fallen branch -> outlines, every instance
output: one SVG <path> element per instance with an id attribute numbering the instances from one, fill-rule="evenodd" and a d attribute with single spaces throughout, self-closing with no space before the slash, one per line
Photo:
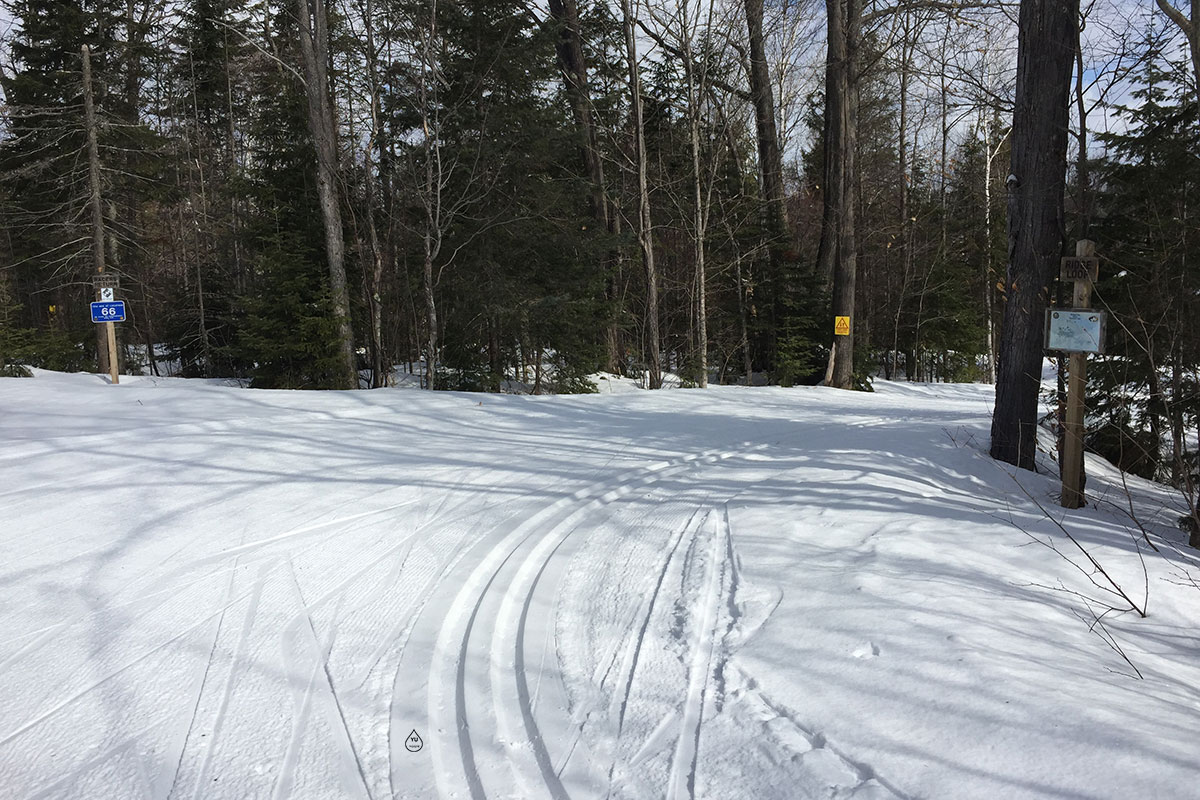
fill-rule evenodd
<path id="1" fill-rule="evenodd" d="M 1075 546 L 1094 568 L 1095 572 L 1089 574 L 1079 565 L 1062 553 L 1051 542 L 1042 542 L 1084 573 L 1088 575 L 1094 585 L 1103 590 L 1118 595 L 1128 603 L 1131 609 L 1135 611 L 1144 619 L 1147 615 L 1146 608 L 1148 604 L 1148 575 L 1143 558 L 1142 564 L 1143 570 L 1146 574 L 1147 594 L 1141 606 L 1135 602 L 1095 558 L 1058 519 L 1053 516 L 1012 474 L 1008 473 L 1020 490 Z M 1106 587 L 1097 582 L 1094 577 L 1098 572 L 1109 585 Z M 1033 535 L 1018 526 L 1027 535 Z M 1142 551 L 1137 547 L 1140 557 Z M 1032 538 L 1041 542 L 1036 536 Z"/>

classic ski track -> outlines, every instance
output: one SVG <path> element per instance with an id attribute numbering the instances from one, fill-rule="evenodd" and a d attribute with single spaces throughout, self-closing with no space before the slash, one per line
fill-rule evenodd
<path id="1" fill-rule="evenodd" d="M 697 508 L 687 522 L 679 531 L 671 547 L 661 562 L 653 588 L 639 610 L 633 616 L 634 621 L 624 636 L 626 643 L 619 674 L 619 684 L 615 687 L 610 701 L 609 718 L 616 720 L 611 759 L 608 764 L 606 798 L 611 796 L 614 774 L 619 758 L 619 743 L 622 737 L 628 704 L 633 688 L 642 649 L 660 594 L 683 543 L 689 542 L 689 550 L 714 512 L 711 506 L 706 504 Z M 702 640 L 693 647 L 692 665 L 689 674 L 689 693 L 684 703 L 677 742 L 682 742 L 689 728 L 688 701 L 697 682 L 697 660 Z M 682 761 L 687 763 L 688 773 L 694 785 L 694 757 L 688 758 L 677 750 L 672 762 L 670 791 Z M 718 573 L 716 561 L 712 559 L 709 568 L 708 594 L 717 596 L 714 602 L 710 596 L 708 605 L 719 605 L 723 595 L 721 582 L 714 588 L 710 585 L 714 575 Z M 694 720 L 690 726 L 693 732 L 693 744 L 698 745 L 699 729 L 704 698 L 701 693 Z M 713 536 L 713 552 L 726 544 L 727 537 L 719 534 Z M 723 526 L 727 533 L 728 499 L 722 503 L 724 521 Z M 710 630 L 707 664 L 711 659 L 712 634 Z M 617 658 L 614 654 L 614 661 L 605 672 L 605 679 L 611 671 Z"/>
<path id="2" fill-rule="evenodd" d="M 707 578 L 702 594 L 697 600 L 701 605 L 698 628 L 694 631 L 687 692 L 684 700 L 681 725 L 671 766 L 667 798 L 671 800 L 688 800 L 694 797 L 697 760 L 706 697 L 719 635 L 717 630 L 720 608 L 724 595 L 725 552 L 728 533 L 725 515 L 710 512 L 705 522 L 714 520 L 707 569 Z"/>
<path id="3" fill-rule="evenodd" d="M 717 693 L 712 706 L 720 714 L 727 682 L 725 675 L 731 653 L 726 643 L 729 635 L 735 631 L 742 615 L 737 606 L 737 592 L 741 583 L 739 563 L 733 544 L 733 533 L 728 504 L 743 492 L 738 492 L 723 503 L 712 539 L 706 589 L 698 599 L 703 603 L 703 619 L 692 654 L 688 692 L 671 767 L 671 779 L 666 797 L 670 800 L 693 800 L 704 710 L 711 689 Z M 770 700 L 742 668 L 734 668 L 746 693 L 757 703 L 794 728 L 814 750 L 822 749 L 832 754 L 857 777 L 858 783 L 851 786 L 830 787 L 830 798 L 848 796 L 873 781 L 899 800 L 914 800 L 879 774 L 873 767 L 857 760 L 830 742 L 822 732 L 811 730 L 797 721 L 797 715 Z M 720 607 L 726 603 L 728 622 L 722 629 Z"/>
<path id="4" fill-rule="evenodd" d="M 470 644 L 475 618 L 501 570 L 523 549 L 527 550 L 517 568 L 517 577 L 503 594 L 489 653 L 492 700 L 503 700 L 495 706 L 497 724 L 503 732 L 517 735 L 505 738 L 510 755 L 516 750 L 522 763 L 519 774 L 527 778 L 540 778 L 541 786 L 555 797 L 565 796 L 565 791 L 554 791 L 554 785 L 562 786 L 557 769 L 549 762 L 549 755 L 538 733 L 524 667 L 525 628 L 534 594 L 551 562 L 583 516 L 644 486 L 649 486 L 671 474 L 699 463 L 711 464 L 737 454 L 768 447 L 763 445 L 731 451 L 712 450 L 642 467 L 631 477 L 617 482 L 601 481 L 560 500 L 526 520 L 491 548 L 468 582 L 456 597 L 448 620 L 469 603 L 478 575 L 491 564 L 495 566 L 478 596 L 462 637 L 455 679 L 456 717 L 467 720 L 467 713 L 461 706 L 467 656 L 479 658 L 482 648 Z M 11 740 L 101 684 L 206 623 L 215 620 L 218 633 L 226 611 L 250 596 L 245 619 L 213 726 L 212 737 L 207 744 L 194 790 L 197 797 L 201 796 L 221 724 L 228 708 L 232 686 L 245 650 L 266 580 L 281 566 L 291 563 L 291 555 L 299 555 L 321 546 L 319 540 L 292 553 L 266 555 L 261 561 L 260 574 L 253 588 L 232 598 L 233 572 L 230 576 L 230 588 L 221 607 L 162 644 L 5 736 L 0 745 Z M 278 536 L 240 546 L 187 565 L 191 569 L 234 555 L 234 570 L 239 557 L 274 543 L 367 517 L 386 513 L 416 502 L 411 500 L 384 508 L 305 526 Z M 691 527 L 691 521 L 680 532 L 670 553 L 664 560 L 657 582 L 648 601 L 640 632 L 632 648 L 630 670 L 623 671 L 624 685 L 619 719 L 623 719 L 630 688 L 648 622 L 670 564 Z M 434 514 L 409 535 L 322 595 L 310 608 L 320 605 L 389 559 L 406 544 L 411 548 L 415 537 L 435 523 L 440 523 L 446 501 L 445 497 Z M 29 635 L 34 638 L 0 665 L 1 669 L 55 638 L 63 629 L 109 610 L 130 606 L 137 607 L 168 592 L 163 590 L 149 597 L 145 596 L 89 612 L 74 620 L 62 623 Z M 427 579 L 435 585 L 453 571 L 469 548 L 446 561 L 436 577 Z M 472 734 L 469 726 L 459 731 L 460 752 L 466 765 L 471 753 L 470 738 Z M 499 504 L 505 506 L 536 494 L 541 490 L 533 490 L 509 498 Z M 409 631 L 430 596 L 426 594 L 420 606 L 412 612 L 407 627 Z M 550 527 L 534 545 L 525 546 L 535 538 L 541 522 L 550 523 Z M 512 648 L 506 642 L 516 642 L 515 660 L 507 660 L 504 651 Z M 125 742 L 130 743 L 159 726 L 151 725 Z M 160 607 L 157 602 L 135 618 L 140 619 Z M 471 786 L 472 796 L 482 796 L 482 784 Z M 207 572 L 187 584 L 212 578 L 212 572 Z M 439 770 L 439 790 L 446 791 L 441 779 L 449 771 Z M 430 667 L 431 687 L 436 686 L 434 666 Z M 355 745 L 347 729 L 346 734 L 352 751 Z M 501 552 L 510 544 L 499 563 L 494 563 Z M 362 767 L 356 751 L 354 756 L 361 775 Z M 309 616 L 309 624 L 315 642 L 316 632 Z M 698 739 L 700 721 L 697 717 L 696 734 Z M 363 775 L 368 794 L 371 787 Z M 201 692 L 207 682 L 207 668 Z M 448 653 L 440 651 L 443 661 Z"/>
<path id="5" fill-rule="evenodd" d="M 474 757 L 473 737 L 488 729 L 489 710 L 493 714 L 518 784 L 528 791 L 542 791 L 557 799 L 566 796 L 536 725 L 515 653 L 509 658 L 497 629 L 519 639 L 537 581 L 563 540 L 570 534 L 576 517 L 662 479 L 667 473 L 684 470 L 696 463 L 712 463 L 750 451 L 763 449 L 768 445 L 744 443 L 734 449 L 715 449 L 645 466 L 630 477 L 614 482 L 599 482 L 559 500 L 523 522 L 489 550 L 453 600 L 436 644 L 430 669 L 428 705 L 436 786 L 440 795 L 447 798 L 462 790 L 477 800 L 488 795 Z M 476 621 L 497 577 L 517 552 L 537 534 L 544 522 L 551 525 L 517 567 L 517 579 L 510 583 L 502 596 L 488 649 L 472 653 L 471 640 Z M 486 660 L 492 687 L 490 709 L 471 707 L 465 701 L 467 663 Z M 523 658 L 523 640 L 515 643 Z M 458 763 L 450 755 L 457 749 Z M 451 777 L 461 775 L 461 783 Z"/>
<path id="6" fill-rule="evenodd" d="M 635 633 L 632 625 L 626 632 L 624 638 L 627 643 L 619 675 L 622 682 L 613 693 L 610 715 L 616 718 L 616 736 L 619 740 L 641 652 L 653 613 L 670 568 L 684 540 L 691 541 L 698 533 L 699 524 L 703 523 L 702 508 L 697 508 L 685 526 L 680 529 L 673 545 L 661 563 L 653 590 L 639 611 L 634 617 L 635 623 L 638 616 L 642 620 Z M 607 772 L 610 783 L 615 760 Z"/>

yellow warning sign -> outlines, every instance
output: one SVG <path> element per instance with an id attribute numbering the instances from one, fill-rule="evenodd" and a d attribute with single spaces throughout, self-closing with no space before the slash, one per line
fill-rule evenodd
<path id="1" fill-rule="evenodd" d="M 850 324 L 850 316 L 835 316 L 835 335 L 842 336 L 849 336 L 851 331 Z"/>

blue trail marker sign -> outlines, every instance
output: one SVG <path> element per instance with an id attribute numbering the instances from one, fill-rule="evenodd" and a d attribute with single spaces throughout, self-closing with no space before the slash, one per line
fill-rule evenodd
<path id="1" fill-rule="evenodd" d="M 125 321 L 126 317 L 125 305 L 124 301 L 114 301 L 104 302 L 91 302 L 91 318 L 94 323 L 104 323 L 121 322 Z"/>

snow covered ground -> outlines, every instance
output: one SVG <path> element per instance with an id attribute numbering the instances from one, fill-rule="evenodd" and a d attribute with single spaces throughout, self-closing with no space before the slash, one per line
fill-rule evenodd
<path id="1" fill-rule="evenodd" d="M 1200 590 L 1196 557 L 1182 548 L 1168 491 L 1131 482 L 1137 514 L 1161 552 L 1150 551 L 1129 516 L 1119 474 L 1092 461 L 1088 509 L 1062 512 L 1051 476 L 1000 469 L 984 453 L 992 390 L 981 386 L 880 384 L 874 395 L 820 389 L 730 388 L 549 397 L 475 395 L 389 390 L 347 393 L 265 392 L 173 379 L 128 378 L 115 388 L 96 376 L 40 373 L 32 380 L 0 380 L 0 791 L 3 798 L 866 798 L 1182 798 L 1200 796 Z M 1036 499 L 1150 615 L 1110 615 L 1093 626 L 1109 588 Z"/>

